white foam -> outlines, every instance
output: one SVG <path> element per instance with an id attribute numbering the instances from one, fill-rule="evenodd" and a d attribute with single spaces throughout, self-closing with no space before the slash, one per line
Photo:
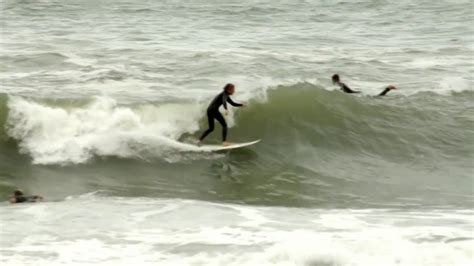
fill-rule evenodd
<path id="1" fill-rule="evenodd" d="M 439 86 L 439 90 L 446 92 L 460 92 L 470 90 L 474 90 L 474 84 L 466 79 L 461 77 L 442 77 L 438 82 Z"/>
<path id="2" fill-rule="evenodd" d="M 37 204 L 28 206 L 16 206 L 0 207 L 0 222 L 2 226 L 0 246 L 2 261 L 9 265 L 26 265 L 34 263 L 41 265 L 85 265 L 89 264 L 112 265 L 306 265 L 351 265 L 362 266 L 389 265 L 468 265 L 474 260 L 472 233 L 472 211 L 440 210 L 426 210 L 414 212 L 399 210 L 326 210 L 276 207 L 258 207 L 211 203 L 188 200 L 168 199 L 106 198 L 93 193 L 61 202 Z M 46 205 L 48 215 L 44 215 Z"/>
<path id="3" fill-rule="evenodd" d="M 65 51 L 64 55 L 68 57 L 67 61 L 68 61 L 75 64 L 83 66 L 89 66 L 94 65 L 96 64 L 98 60 L 96 59 L 82 57 L 79 55 L 74 53 L 68 52 L 66 53 Z"/>
<path id="4" fill-rule="evenodd" d="M 0 223 L 2 227 L 0 247 L 3 262 L 9 265 L 27 265 L 33 263 L 44 265 L 84 265 L 93 263 L 103 265 L 306 265 L 389 265 L 469 265 L 474 258 L 472 247 L 472 211 L 437 210 L 426 210 L 414 212 L 399 210 L 327 210 L 274 207 L 257 207 L 210 203 L 188 200 L 179 200 L 108 198 L 92 194 L 62 202 L 17 206 L 0 207 Z M 25 222 L 33 226 L 25 226 Z"/>
<path id="5" fill-rule="evenodd" d="M 40 164 L 63 163 L 83 163 L 95 156 L 140 157 L 146 154 L 164 155 L 171 150 L 184 150 L 193 149 L 192 145 L 181 144 L 177 141 L 178 137 L 187 132 L 192 133 L 199 129 L 198 122 L 202 112 L 197 105 L 176 104 L 150 105 L 143 105 L 137 108 L 119 106 L 115 100 L 107 97 L 97 97 L 90 103 L 82 107 L 72 108 L 52 107 L 18 97 L 10 97 L 8 104 L 9 110 L 8 123 L 8 134 L 19 141 L 22 151 L 31 155 L 35 163 Z"/>

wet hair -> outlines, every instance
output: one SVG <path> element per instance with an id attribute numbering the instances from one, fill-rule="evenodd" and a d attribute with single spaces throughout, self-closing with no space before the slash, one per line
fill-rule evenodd
<path id="1" fill-rule="evenodd" d="M 24 193 L 20 190 L 15 190 L 14 193 L 15 196 L 22 196 L 23 194 Z"/>
<path id="2" fill-rule="evenodd" d="M 340 81 L 340 78 L 338 74 L 334 74 L 332 77 L 332 80 L 333 82 Z"/>
<path id="3" fill-rule="evenodd" d="M 225 92 L 228 92 L 230 88 L 234 87 L 234 84 L 230 83 L 228 83 L 228 85 L 227 83 L 223 89 Z"/>

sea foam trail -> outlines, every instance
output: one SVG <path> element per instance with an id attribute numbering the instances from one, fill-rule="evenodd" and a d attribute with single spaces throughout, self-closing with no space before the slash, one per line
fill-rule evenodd
<path id="1" fill-rule="evenodd" d="M 8 104 L 9 113 L 7 121 L 8 134 L 19 141 L 21 150 L 31 155 L 34 163 L 40 164 L 83 163 L 95 156 L 139 157 L 143 152 L 150 152 L 159 154 L 166 158 L 166 153 L 170 150 L 192 150 L 192 145 L 181 144 L 175 140 L 185 132 L 194 132 L 199 128 L 198 123 L 201 113 L 195 105 L 164 104 L 159 106 L 149 105 L 143 105 L 135 109 L 125 106 L 119 106 L 113 99 L 105 97 L 97 97 L 83 107 L 68 107 L 50 106 L 18 97 L 10 97 Z"/>

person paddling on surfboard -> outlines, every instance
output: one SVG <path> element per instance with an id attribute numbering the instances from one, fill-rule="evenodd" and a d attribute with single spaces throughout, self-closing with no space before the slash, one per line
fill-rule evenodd
<path id="1" fill-rule="evenodd" d="M 29 196 L 25 196 L 21 190 L 15 190 L 13 194 L 10 199 L 10 203 L 14 204 L 15 203 L 28 203 L 42 201 L 44 197 L 36 195 Z"/>
<path id="2" fill-rule="evenodd" d="M 334 74 L 332 77 L 332 82 L 340 87 L 341 90 L 346 93 L 360 93 L 360 91 L 355 91 L 349 88 L 347 85 L 340 81 L 340 78 L 338 74 Z M 396 87 L 392 85 L 389 85 L 379 94 L 375 96 L 383 96 L 387 94 L 390 91 L 394 89 L 396 89 Z"/>
<path id="3" fill-rule="evenodd" d="M 225 86 L 222 92 L 217 95 L 210 104 L 207 109 L 207 115 L 209 128 L 203 133 L 199 140 L 198 145 L 199 147 L 204 139 L 204 138 L 214 130 L 214 119 L 218 120 L 218 121 L 222 126 L 222 132 L 223 146 L 227 146 L 231 144 L 226 141 L 227 137 L 227 125 L 225 119 L 219 111 L 219 107 L 223 104 L 225 111 L 225 115 L 229 114 L 228 113 L 227 108 L 227 103 L 232 104 L 230 105 L 237 107 L 241 107 L 245 105 L 241 103 L 235 103 L 230 97 L 235 91 L 235 86 L 229 82 Z"/>

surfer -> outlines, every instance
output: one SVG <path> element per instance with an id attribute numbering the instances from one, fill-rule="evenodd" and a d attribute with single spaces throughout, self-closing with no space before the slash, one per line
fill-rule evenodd
<path id="1" fill-rule="evenodd" d="M 10 203 L 24 203 L 29 202 L 29 203 L 33 202 L 37 202 L 43 200 L 43 197 L 41 196 L 35 195 L 29 196 L 25 196 L 21 190 L 15 190 L 13 194 L 10 199 Z"/>
<path id="2" fill-rule="evenodd" d="M 227 125 L 225 119 L 219 111 L 219 107 L 223 104 L 225 111 L 225 115 L 229 114 L 228 113 L 227 108 L 227 102 L 233 106 L 241 107 L 245 105 L 240 103 L 235 103 L 230 97 L 235 91 L 235 85 L 228 83 L 224 87 L 222 92 L 217 95 L 210 104 L 207 109 L 207 115 L 209 127 L 202 135 L 199 140 L 198 145 L 200 146 L 205 137 L 209 134 L 214 130 L 214 119 L 218 120 L 218 121 L 222 126 L 222 133 L 223 145 L 227 146 L 231 144 L 226 141 L 227 137 Z"/>
<path id="3" fill-rule="evenodd" d="M 344 83 L 340 81 L 340 78 L 338 74 L 334 74 L 332 77 L 332 82 L 340 87 L 341 90 L 346 93 L 360 93 L 360 91 L 355 91 L 351 89 Z M 383 91 L 377 95 L 375 96 L 383 96 L 387 94 L 390 91 L 394 89 L 396 89 L 396 87 L 392 85 L 388 85 Z"/>

